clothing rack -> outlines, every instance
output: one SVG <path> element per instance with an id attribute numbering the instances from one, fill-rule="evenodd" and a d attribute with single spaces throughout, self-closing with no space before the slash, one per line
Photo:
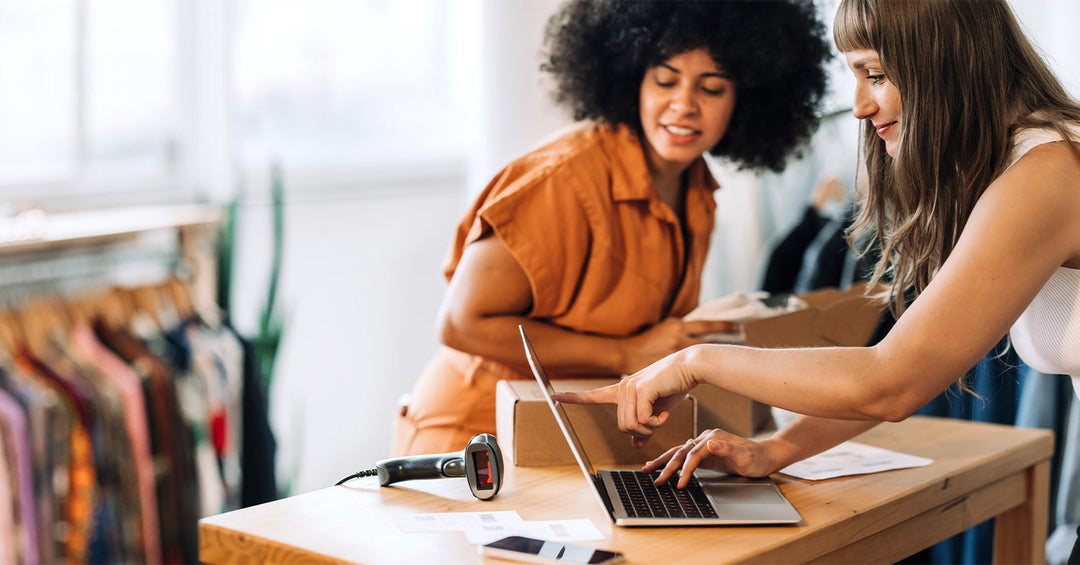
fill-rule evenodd
<path id="1" fill-rule="evenodd" d="M 213 313 L 217 279 L 217 230 L 223 218 L 223 212 L 217 207 L 198 205 L 129 207 L 103 210 L 49 214 L 39 210 L 29 210 L 11 218 L 0 219 L 0 303 L 8 305 L 43 294 L 70 296 L 86 290 L 113 286 L 132 287 L 161 283 L 171 277 L 178 277 L 189 283 L 197 307 L 206 314 Z"/>
<path id="2" fill-rule="evenodd" d="M 222 322 L 216 305 L 217 231 L 223 216 L 219 209 L 207 206 L 131 208 L 50 215 L 36 210 L 0 222 L 0 518 L 0 563 L 80 562 L 84 561 L 185 563 L 197 561 L 196 518 L 241 506 L 242 442 L 252 429 L 247 404 L 265 410 L 265 400 L 249 383 L 262 381 L 248 371 L 247 345 Z M 263 443 L 273 441 L 263 420 Z M 47 395 L 52 403 L 32 404 Z M 71 451 L 54 453 L 57 444 Z"/>

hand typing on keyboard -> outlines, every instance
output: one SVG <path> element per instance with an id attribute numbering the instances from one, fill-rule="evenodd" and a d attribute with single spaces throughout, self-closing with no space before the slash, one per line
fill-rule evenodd
<path id="1" fill-rule="evenodd" d="M 662 468 L 655 476 L 655 483 L 659 485 L 677 477 L 676 488 L 683 488 L 690 484 L 693 471 L 698 468 L 715 470 L 719 472 L 750 477 L 764 477 L 780 469 L 776 464 L 776 458 L 770 450 L 769 440 L 757 442 L 716 429 L 705 431 L 683 444 L 673 447 L 657 458 L 644 464 L 642 473 L 652 473 Z"/>
<path id="2" fill-rule="evenodd" d="M 647 473 L 635 471 L 619 471 L 612 474 L 622 506 L 630 517 L 686 517 L 699 518 L 716 517 L 716 512 L 696 479 L 691 477 L 685 488 L 676 488 L 674 480 L 658 482 L 659 472 Z"/>

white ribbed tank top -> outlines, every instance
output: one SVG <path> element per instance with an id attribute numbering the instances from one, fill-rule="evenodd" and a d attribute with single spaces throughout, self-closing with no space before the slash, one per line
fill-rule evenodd
<path id="1" fill-rule="evenodd" d="M 1080 398 L 1080 269 L 1059 267 L 1010 329 L 1010 339 L 1020 357 L 1026 364 L 1039 371 L 1051 374 L 1063 374 L 1071 376 L 1076 393 Z M 1022 130 L 1016 136 L 1010 166 L 1032 148 L 1043 143 L 1061 141 L 1060 135 L 1055 130 Z M 1080 127 L 1072 127 L 1073 139 L 1080 139 Z"/>

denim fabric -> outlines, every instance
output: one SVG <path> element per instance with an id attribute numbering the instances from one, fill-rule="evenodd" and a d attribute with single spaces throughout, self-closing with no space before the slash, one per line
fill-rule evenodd
<path id="1" fill-rule="evenodd" d="M 1070 550 L 1075 542 L 1074 529 L 1080 521 L 1080 447 L 1077 440 L 1080 435 L 1080 403 L 1077 399 L 1069 378 L 1061 375 L 1048 375 L 1025 366 L 1023 370 L 1023 389 L 1016 424 L 1021 427 L 1035 427 L 1049 429 L 1055 432 L 1055 455 L 1052 459 L 1049 526 L 1051 532 L 1047 544 L 1047 562 L 1053 564 L 1065 563 L 1068 558 Z"/>
<path id="2" fill-rule="evenodd" d="M 956 418 L 974 421 L 1013 424 L 1016 418 L 1021 389 L 1022 365 L 1013 349 L 999 345 L 979 362 L 967 377 L 967 385 L 977 393 L 978 397 L 962 391 L 955 383 L 916 413 L 921 415 Z M 992 562 L 993 521 L 990 520 L 936 545 L 905 563 L 973 564 Z"/>

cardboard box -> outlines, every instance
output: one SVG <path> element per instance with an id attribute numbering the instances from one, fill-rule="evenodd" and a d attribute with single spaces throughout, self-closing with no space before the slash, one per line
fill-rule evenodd
<path id="1" fill-rule="evenodd" d="M 743 322 L 739 341 L 749 346 L 767 348 L 836 346 L 865 346 L 880 322 L 883 306 L 868 299 L 863 294 L 866 284 L 859 284 L 842 291 L 835 288 L 826 288 L 799 295 L 808 305 L 802 309 Z M 697 428 L 700 432 L 706 429 L 717 428 L 745 437 L 758 433 L 771 420 L 771 410 L 769 406 L 708 385 L 701 385 L 690 391 L 697 401 Z"/>
<path id="2" fill-rule="evenodd" d="M 770 406 L 708 385 L 694 388 L 643 450 L 630 447 L 629 437 L 618 429 L 615 405 L 564 405 L 592 463 L 599 466 L 626 466 L 639 465 L 706 429 L 719 428 L 744 437 L 754 436 L 772 422 Z M 764 348 L 866 345 L 880 321 L 882 307 L 864 298 L 862 285 L 843 291 L 827 288 L 800 295 L 807 305 L 804 309 L 743 322 L 741 340 L 747 345 Z M 576 464 L 535 380 L 499 381 L 496 401 L 497 437 L 505 458 L 517 466 L 547 466 Z M 556 390 L 587 390 L 615 383 L 617 379 L 560 379 L 552 382 Z"/>
<path id="3" fill-rule="evenodd" d="M 536 382 L 532 380 L 498 381 L 496 395 L 496 435 L 505 459 L 518 466 L 532 467 L 577 464 Z M 637 466 L 660 455 L 669 448 L 695 436 L 696 401 L 690 396 L 672 410 L 669 420 L 641 450 L 631 447 L 629 437 L 618 429 L 615 405 L 563 405 L 592 464 L 596 466 Z M 615 383 L 617 379 L 560 379 L 552 381 L 556 391 L 583 391 Z"/>
<path id="4" fill-rule="evenodd" d="M 704 430 L 718 428 L 739 436 L 748 437 L 755 435 L 770 423 L 772 415 L 770 406 L 710 385 L 700 385 L 691 390 L 690 394 L 696 400 L 697 410 L 696 428 L 699 433 Z"/>
<path id="5" fill-rule="evenodd" d="M 884 306 L 863 296 L 865 284 L 859 284 L 842 291 L 835 288 L 825 288 L 797 295 L 809 305 L 803 309 L 778 315 L 744 322 L 743 329 L 746 345 L 767 348 L 837 346 L 861 346 L 866 345 L 880 321 Z"/>

